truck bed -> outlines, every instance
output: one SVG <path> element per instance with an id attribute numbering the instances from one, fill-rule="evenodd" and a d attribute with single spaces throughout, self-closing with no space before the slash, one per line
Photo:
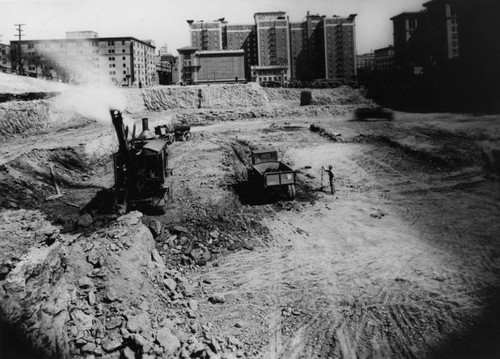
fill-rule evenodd
<path id="1" fill-rule="evenodd" d="M 251 166 L 254 170 L 263 180 L 263 184 L 265 188 L 275 186 L 294 185 L 296 181 L 296 174 L 294 170 L 287 165 L 283 163 L 279 162 L 265 162 Z"/>
<path id="2" fill-rule="evenodd" d="M 293 171 L 290 167 L 285 164 L 281 162 L 267 162 L 258 164 L 252 166 L 258 173 L 262 175 L 266 173 L 272 172 Z"/>

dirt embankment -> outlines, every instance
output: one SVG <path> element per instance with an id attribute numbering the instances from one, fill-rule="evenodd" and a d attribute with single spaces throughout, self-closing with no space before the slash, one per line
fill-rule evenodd
<path id="1" fill-rule="evenodd" d="M 174 109 L 199 108 L 222 108 L 226 109 L 238 107 L 248 107 L 265 106 L 269 103 L 266 94 L 258 84 L 253 84 L 229 85 L 216 85 L 200 86 L 178 87 L 158 87 L 144 90 L 143 93 L 145 105 L 150 110 L 156 111 Z"/>
<path id="2" fill-rule="evenodd" d="M 110 353 L 129 358 L 150 353 L 156 356 L 169 355 L 181 347 L 181 342 L 172 332 L 176 324 L 174 313 L 165 312 L 165 302 L 170 302 L 164 289 L 166 283 L 181 281 L 188 286 L 188 281 L 177 273 L 166 271 L 161 257 L 158 253 L 150 230 L 140 222 L 141 213 L 133 212 L 119 218 L 109 226 L 93 232 L 76 234 L 62 234 L 38 212 L 28 211 L 4 211 L 2 215 L 2 230 L 10 233 L 11 245 L 1 253 L 0 300 L 0 319 L 20 333 L 40 356 L 67 358 L 89 355 L 101 356 Z M 21 244 L 29 241 L 30 247 Z"/>
<path id="3" fill-rule="evenodd" d="M 341 86 L 341 87 L 329 89 L 311 89 L 312 99 L 312 105 L 331 105 L 370 104 L 373 102 L 367 99 L 365 91 L 360 89 L 354 89 L 348 86 Z M 270 101 L 289 101 L 300 102 L 301 93 L 304 89 L 286 88 L 263 88 Z"/>
<path id="4" fill-rule="evenodd" d="M 313 90 L 313 106 L 299 106 L 301 89 L 285 89 L 263 88 L 255 83 L 245 84 L 193 86 L 167 86 L 142 89 L 122 89 L 106 87 L 75 87 L 12 75 L 3 75 L 5 82 L 0 88 L 0 93 L 13 100 L 0 103 L 0 139 L 7 140 L 19 135 L 30 135 L 74 128 L 84 127 L 94 122 L 110 124 L 109 108 L 117 108 L 136 119 L 150 116 L 152 111 L 159 113 L 168 112 L 174 120 L 184 123 L 204 124 L 216 121 L 232 121 L 241 119 L 265 117 L 343 115 L 352 110 L 352 106 L 369 103 L 362 91 L 345 86 L 334 89 Z M 17 97 L 28 92 L 38 94 L 34 97 L 27 96 L 22 102 Z M 39 99 L 50 93 L 54 97 Z M 55 89 L 61 90 L 54 94 Z"/>

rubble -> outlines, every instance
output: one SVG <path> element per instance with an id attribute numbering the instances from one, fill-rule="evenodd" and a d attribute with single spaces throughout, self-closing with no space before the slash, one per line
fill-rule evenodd
<path id="1" fill-rule="evenodd" d="M 217 294 L 212 294 L 208 299 L 211 303 L 216 304 L 221 304 L 225 303 L 225 297 L 223 295 Z"/>

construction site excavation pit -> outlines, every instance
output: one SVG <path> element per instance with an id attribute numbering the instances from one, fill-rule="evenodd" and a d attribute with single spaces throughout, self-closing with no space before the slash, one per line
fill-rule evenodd
<path id="1" fill-rule="evenodd" d="M 179 87 L 122 90 L 128 100 L 123 115 L 136 123 L 149 117 L 151 128 L 169 121 L 192 125 L 192 139 L 169 144 L 170 197 L 161 216 L 135 210 L 123 215 L 111 212 L 114 180 L 112 156 L 119 144 L 109 119 L 109 107 L 102 121 L 89 115 L 54 107 L 63 94 L 49 98 L 22 101 L 38 119 L 30 130 L 26 117 L 16 122 L 15 110 L 0 134 L 0 321 L 36 352 L 34 356 L 0 342 L 0 357 L 47 358 L 351 358 L 448 358 L 497 357 L 499 332 L 500 245 L 498 161 L 500 129 L 497 115 L 394 113 L 394 119 L 357 121 L 353 114 L 357 106 L 374 106 L 361 91 L 344 87 L 313 91 L 312 105 L 300 106 L 300 89 L 265 89 L 255 84 Z M 293 201 L 278 194 L 255 198 L 249 190 L 247 172 L 251 162 L 251 150 L 275 148 L 281 161 L 297 172 L 297 194 Z M 326 169 L 332 165 L 336 193 L 331 195 Z M 0 104 L 0 109 L 20 109 L 16 99 Z M 204 97 L 200 109 L 197 95 L 200 88 Z M 31 86 L 22 92 L 39 92 Z M 58 198 L 54 178 L 62 196 Z"/>

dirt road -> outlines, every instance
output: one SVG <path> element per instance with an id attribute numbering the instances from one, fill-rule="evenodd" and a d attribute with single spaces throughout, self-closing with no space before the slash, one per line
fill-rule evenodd
<path id="1" fill-rule="evenodd" d="M 239 338 L 251 355 L 266 358 L 358 358 L 489 357 L 500 352 L 494 341 L 499 336 L 497 296 L 499 285 L 499 247 L 495 240 L 500 232 L 498 199 L 500 194 L 498 182 L 486 180 L 481 168 L 472 167 L 450 171 L 439 168 L 427 161 L 384 143 L 354 141 L 361 134 L 371 134 L 393 126 L 384 123 L 374 124 L 349 123 L 345 118 L 315 121 L 332 132 L 343 131 L 343 142 L 332 142 L 308 130 L 308 120 L 302 119 L 220 125 L 201 129 L 208 136 L 235 136 L 253 146 L 276 146 L 294 167 L 301 170 L 299 191 L 320 188 L 320 167 L 332 164 L 336 177 L 337 195 L 316 191 L 312 201 L 297 201 L 289 206 L 270 204 L 260 207 L 273 240 L 268 246 L 232 254 L 196 274 L 199 281 L 210 283 L 206 291 L 225 295 L 227 301 L 223 305 L 210 303 L 202 298 L 202 322 L 213 326 L 216 335 L 231 334 Z"/>

